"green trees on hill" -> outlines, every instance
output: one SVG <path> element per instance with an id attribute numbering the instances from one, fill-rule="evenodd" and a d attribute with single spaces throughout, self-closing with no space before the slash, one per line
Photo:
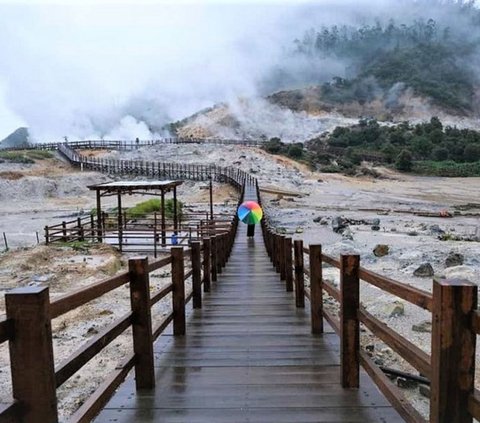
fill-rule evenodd
<path id="1" fill-rule="evenodd" d="M 474 87 L 478 80 L 473 67 L 469 66 L 478 51 L 480 34 L 466 34 L 466 29 L 455 22 L 455 16 L 451 16 L 453 27 L 438 24 L 434 19 L 418 20 L 408 25 L 398 24 L 392 19 L 386 24 L 377 23 L 360 27 L 341 26 L 323 27 L 316 31 L 312 29 L 305 33 L 302 40 L 295 40 L 295 54 L 323 59 L 334 59 L 342 61 L 352 76 L 348 79 L 335 77 L 332 82 L 323 83 L 321 92 L 323 99 L 339 103 L 357 101 L 361 104 L 382 95 L 388 104 L 394 107 L 396 97 L 407 88 L 411 88 L 417 95 L 428 97 L 436 104 L 457 113 L 466 113 L 473 108 Z M 479 10 L 473 7 L 463 7 L 459 4 L 457 9 L 453 9 L 469 21 L 473 30 L 478 32 Z"/>

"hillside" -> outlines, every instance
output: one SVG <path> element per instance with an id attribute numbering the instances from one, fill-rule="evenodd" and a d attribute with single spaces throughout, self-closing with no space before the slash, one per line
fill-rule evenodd
<path id="1" fill-rule="evenodd" d="M 28 128 L 21 127 L 17 129 L 12 133 L 0 142 L 0 148 L 14 148 L 23 146 L 28 145 L 29 141 L 29 135 Z"/>

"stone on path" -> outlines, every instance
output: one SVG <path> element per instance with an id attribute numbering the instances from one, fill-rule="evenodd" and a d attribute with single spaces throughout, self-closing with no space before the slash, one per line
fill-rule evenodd
<path id="1" fill-rule="evenodd" d="M 377 244 L 373 251 L 373 254 L 377 257 L 381 257 L 385 256 L 389 254 L 389 246 L 385 244 Z"/>
<path id="2" fill-rule="evenodd" d="M 434 272 L 433 268 L 430 263 L 423 263 L 413 272 L 414 276 L 421 277 L 430 277 L 434 275 Z"/>

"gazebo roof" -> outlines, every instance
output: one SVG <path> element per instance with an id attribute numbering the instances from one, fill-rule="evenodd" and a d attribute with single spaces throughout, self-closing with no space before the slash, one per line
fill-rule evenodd
<path id="1" fill-rule="evenodd" d="M 140 191 L 155 191 L 159 190 L 163 192 L 168 192 L 184 182 L 180 180 L 160 181 L 153 181 L 119 181 L 111 182 L 88 186 L 89 189 L 101 192 L 105 195 L 112 193 L 121 194 L 127 193 L 128 194 Z"/>

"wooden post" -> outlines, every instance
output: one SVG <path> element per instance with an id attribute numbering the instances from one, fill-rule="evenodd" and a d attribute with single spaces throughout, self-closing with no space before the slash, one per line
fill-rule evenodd
<path id="1" fill-rule="evenodd" d="M 173 189 L 173 211 L 174 227 L 174 231 L 178 231 L 178 220 L 177 201 L 177 193 L 176 186 L 174 186 Z"/>
<path id="2" fill-rule="evenodd" d="M 322 276 L 322 249 L 321 245 L 309 245 L 309 252 L 310 274 L 310 284 L 311 296 L 310 300 L 311 308 L 311 328 L 313 334 L 319 334 L 323 333 L 323 299 Z"/>
<path id="3" fill-rule="evenodd" d="M 276 240 L 276 235 L 275 233 L 271 233 L 270 238 L 271 236 L 272 253 L 270 259 L 271 257 L 271 261 L 274 267 L 276 266 L 276 245 L 275 238 Z"/>
<path id="4" fill-rule="evenodd" d="M 15 331 L 13 339 L 9 340 L 13 398 L 21 404 L 22 412 L 22 423 L 54 423 L 58 422 L 55 373 L 51 327 L 49 291 L 48 287 L 24 287 L 9 291 L 5 295 L 7 319 L 12 319 Z"/>
<path id="5" fill-rule="evenodd" d="M 285 267 L 286 275 L 285 279 L 286 283 L 286 292 L 293 292 L 293 274 L 292 251 L 292 238 L 285 238 L 284 242 L 285 260 Z"/>
<path id="6" fill-rule="evenodd" d="M 171 247 L 172 261 L 172 279 L 173 289 L 172 293 L 173 309 L 173 335 L 185 335 L 186 330 L 185 307 L 185 295 L 184 272 L 184 258 L 183 247 Z"/>
<path id="7" fill-rule="evenodd" d="M 433 285 L 431 376 L 430 421 L 434 423 L 468 423 L 472 422 L 472 417 L 468 411 L 468 403 L 469 395 L 473 392 L 474 384 L 475 356 L 476 336 L 471 327 L 472 314 L 477 307 L 477 286 L 465 280 L 447 280 L 435 279 Z"/>
<path id="8" fill-rule="evenodd" d="M 101 203 L 101 199 L 100 190 L 97 189 L 96 192 L 97 222 L 97 238 L 98 242 L 102 243 L 102 222 Z"/>
<path id="9" fill-rule="evenodd" d="M 211 241 L 209 237 L 205 237 L 203 240 L 203 271 L 204 281 L 203 279 L 204 287 L 204 292 L 210 292 L 211 276 Z"/>
<path id="10" fill-rule="evenodd" d="M 65 221 L 62 221 L 62 240 L 63 242 L 67 242 L 67 238 L 66 223 Z"/>
<path id="11" fill-rule="evenodd" d="M 281 248 L 281 244 L 280 242 L 281 236 L 277 234 L 275 234 L 275 247 L 276 251 L 275 260 L 275 268 L 277 273 L 280 273 L 280 266 Z"/>
<path id="12" fill-rule="evenodd" d="M 154 365 L 153 342 L 150 297 L 150 288 L 148 266 L 148 257 L 142 257 L 129 259 L 130 295 L 131 307 L 133 314 L 132 323 L 133 347 L 136 358 L 135 370 L 136 389 L 151 389 L 155 387 Z"/>
<path id="13" fill-rule="evenodd" d="M 77 223 L 78 231 L 79 241 L 84 241 L 84 235 L 83 226 L 81 222 L 81 218 L 79 216 L 77 219 Z"/>
<path id="14" fill-rule="evenodd" d="M 303 249 L 303 240 L 294 240 L 294 255 L 295 277 L 295 287 L 296 307 L 301 308 L 305 308 L 304 287 L 304 272 Z"/>
<path id="15" fill-rule="evenodd" d="M 165 247 L 166 245 L 166 233 L 165 212 L 165 194 L 163 189 L 162 188 L 161 195 L 161 230 L 162 246 Z"/>
<path id="16" fill-rule="evenodd" d="M 49 227 L 47 226 L 46 225 L 44 229 L 45 231 L 45 237 L 46 245 L 48 245 L 50 241 L 49 238 Z"/>
<path id="17" fill-rule="evenodd" d="M 358 318 L 359 300 L 359 274 L 360 260 L 358 255 L 340 255 L 340 289 L 341 293 L 340 310 L 341 375 L 342 386 L 345 388 L 359 388 L 359 322 Z"/>
<path id="18" fill-rule="evenodd" d="M 286 255 L 285 246 L 285 236 L 281 235 L 280 237 L 279 235 L 279 255 L 280 275 L 280 279 L 282 280 L 286 280 L 286 266 L 285 259 Z"/>
<path id="19" fill-rule="evenodd" d="M 122 252 L 123 236 L 122 225 L 122 203 L 121 192 L 122 191 L 118 190 L 117 195 L 117 206 L 118 210 L 117 219 L 117 227 L 118 225 L 117 231 L 119 247 L 120 252 Z"/>
<path id="20" fill-rule="evenodd" d="M 211 243 L 211 271 L 212 275 L 211 280 L 214 282 L 218 281 L 217 280 L 217 235 L 210 237 Z"/>
<path id="21" fill-rule="evenodd" d="M 201 278 L 201 246 L 199 241 L 193 241 L 191 244 L 191 252 L 192 274 L 193 303 L 193 309 L 202 308 Z"/>

